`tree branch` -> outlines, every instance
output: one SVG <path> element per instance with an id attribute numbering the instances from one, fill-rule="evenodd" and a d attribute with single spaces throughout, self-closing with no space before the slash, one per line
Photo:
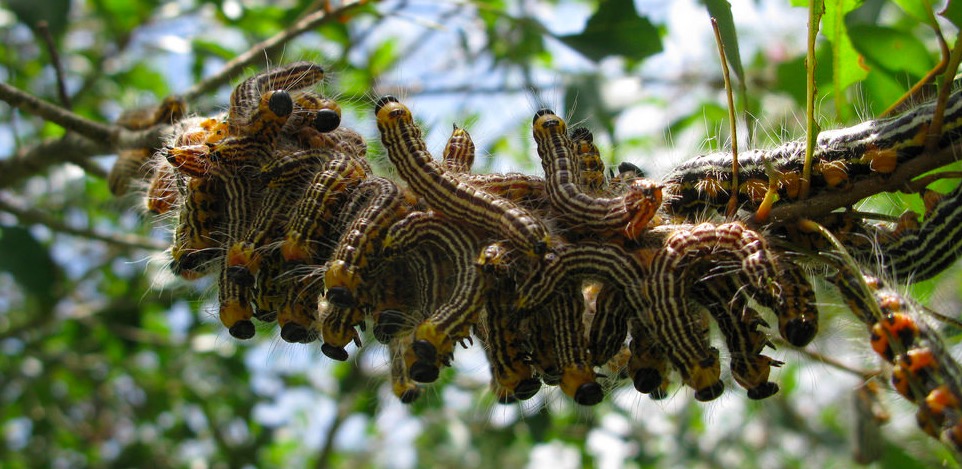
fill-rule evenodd
<path id="1" fill-rule="evenodd" d="M 918 189 L 913 187 L 912 180 L 925 173 L 957 161 L 962 151 L 962 141 L 956 143 L 933 154 L 923 154 L 899 165 L 894 172 L 888 175 L 877 174 L 855 183 L 846 191 L 829 191 L 805 200 L 773 208 L 768 219 L 768 223 L 782 224 L 804 218 L 819 218 L 839 208 L 851 206 L 862 199 L 879 193 L 902 191 L 913 192 Z"/>
<path id="2" fill-rule="evenodd" d="M 120 148 L 159 148 L 162 144 L 163 138 L 170 126 L 157 126 L 146 130 L 134 131 L 119 128 L 113 142 L 95 141 L 75 133 L 70 133 L 61 138 L 49 139 L 26 149 L 12 157 L 0 159 L 0 188 L 9 187 L 26 178 L 39 173 L 53 165 L 70 162 L 86 167 L 87 159 L 100 155 L 114 153 Z M 99 176 L 102 172 L 94 174 Z"/>
<path id="3" fill-rule="evenodd" d="M 125 234 L 106 234 L 87 229 L 78 228 L 67 225 L 43 212 L 38 210 L 20 207 L 0 194 L 0 210 L 15 215 L 22 224 L 41 224 L 57 232 L 94 240 L 102 241 L 109 244 L 125 248 L 144 249 L 155 251 L 167 249 L 168 244 L 154 239 Z"/>
<path id="4" fill-rule="evenodd" d="M 99 123 L 85 118 L 69 111 L 60 106 L 54 105 L 5 83 L 0 83 L 0 100 L 5 101 L 13 107 L 18 108 L 26 112 L 39 116 L 64 128 L 82 135 L 94 141 L 109 144 L 115 140 L 118 132 L 118 127 Z"/>

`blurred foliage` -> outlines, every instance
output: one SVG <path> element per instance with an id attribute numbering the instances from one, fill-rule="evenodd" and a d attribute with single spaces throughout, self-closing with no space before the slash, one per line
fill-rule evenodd
<path id="1" fill-rule="evenodd" d="M 387 368 L 384 348 L 368 345 L 348 364 L 331 364 L 315 347 L 285 344 L 266 326 L 250 344 L 231 340 L 211 313 L 209 282 L 190 285 L 170 280 L 163 253 L 61 232 L 51 223 L 28 221 L 0 209 L 0 460 L 2 467 L 412 467 L 681 467 L 806 467 L 851 465 L 854 441 L 851 391 L 861 380 L 789 349 L 775 356 L 790 363 L 776 375 L 782 392 L 762 403 L 750 402 L 736 389 L 710 405 L 693 403 L 687 389 L 658 404 L 620 387 L 598 408 L 577 408 L 554 390 L 521 405 L 494 405 L 482 360 L 460 362 L 418 403 L 405 407 L 396 401 L 385 384 Z M 528 123 L 533 101 L 558 107 L 595 130 L 610 163 L 628 159 L 655 175 L 698 150 L 672 149 L 674 143 L 724 149 L 728 115 L 706 7 L 717 15 L 732 65 L 746 91 L 737 101 L 758 146 L 800 136 L 805 93 L 804 8 L 790 8 L 783 2 L 678 2 L 690 17 L 657 2 L 607 1 L 505 1 L 440 3 L 411 1 L 377 2 L 297 38 L 259 64 L 315 59 L 335 73 L 328 90 L 346 109 L 345 123 L 371 136 L 370 98 L 388 91 L 404 95 L 428 128 L 446 129 L 467 117 L 481 149 L 480 169 L 532 168 Z M 219 70 L 230 59 L 327 2 L 238 0 L 124 1 L 11 0 L 0 6 L 0 80 L 52 102 L 58 101 L 51 57 L 36 27 L 46 20 L 66 71 L 66 86 L 76 113 L 107 123 L 124 109 L 154 103 Z M 826 127 L 851 123 L 860 116 L 878 114 L 927 73 L 939 59 L 934 27 L 955 28 L 933 15 L 927 1 L 829 1 L 817 53 L 818 119 Z M 113 201 L 97 168 L 109 167 L 110 155 L 84 171 L 73 165 L 55 166 L 0 192 L 0 200 L 41 211 L 54 221 L 86 232 L 167 240 L 169 223 L 142 215 L 134 197 Z M 908 404 L 883 395 L 896 416 L 874 444 L 885 455 L 879 467 L 926 467 L 955 463 L 946 450 L 916 430 Z M 814 347 L 855 367 L 875 368 L 864 331 L 839 308 L 826 308 L 826 332 Z M 0 158 L 7 158 L 63 131 L 58 127 L 0 104 Z M 922 288 L 951 305 L 959 303 L 957 270 Z M 199 114 L 224 109 L 229 90 L 229 84 L 192 104 Z M 683 38 L 702 37 L 702 54 L 692 59 L 677 56 Z M 744 29 L 739 15 L 755 16 L 754 25 L 796 23 L 792 31 Z M 444 131 L 430 133 L 432 147 L 440 148 Z M 792 19 L 776 23 L 772 10 Z"/>

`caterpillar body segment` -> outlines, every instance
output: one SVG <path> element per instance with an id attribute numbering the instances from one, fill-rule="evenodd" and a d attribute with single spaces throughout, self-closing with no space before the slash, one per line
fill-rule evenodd
<path id="1" fill-rule="evenodd" d="M 423 377 L 436 376 L 441 365 L 449 361 L 454 349 L 454 344 L 469 338 L 470 330 L 477 322 L 484 305 L 484 299 L 489 289 L 489 283 L 474 261 L 480 242 L 476 235 L 450 223 L 448 219 L 433 212 L 413 212 L 390 228 L 386 236 L 385 251 L 395 255 L 402 252 L 407 256 L 418 255 L 423 251 L 432 250 L 444 253 L 440 259 L 448 268 L 453 285 L 448 294 L 425 320 L 416 327 L 414 334 L 414 345 L 420 349 L 419 357 L 437 357 L 434 362 L 418 361 L 417 368 Z M 417 381 L 426 382 L 416 376 Z"/>
<path id="2" fill-rule="evenodd" d="M 532 398 L 542 387 L 541 380 L 537 378 L 530 364 L 530 353 L 526 348 L 526 342 L 518 326 L 519 322 L 509 299 L 502 296 L 499 289 L 494 289 L 487 299 L 476 330 L 485 349 L 492 375 L 491 389 L 499 403 L 505 404 Z"/>
<path id="3" fill-rule="evenodd" d="M 774 349 L 766 334 L 758 330 L 759 326 L 768 326 L 757 311 L 749 307 L 746 300 L 740 291 L 741 287 L 736 278 L 730 275 L 721 275 L 712 277 L 696 284 L 693 289 L 694 297 L 707 309 L 718 325 L 725 339 L 731 358 L 731 371 L 736 382 L 748 391 L 749 398 L 757 400 L 766 398 L 778 392 L 778 385 L 769 381 L 770 368 L 780 366 L 784 363 L 761 354 L 766 346 Z"/>
<path id="4" fill-rule="evenodd" d="M 390 361 L 390 369 L 392 392 L 403 404 L 410 404 L 416 401 L 423 393 L 422 389 L 415 381 L 410 378 L 409 368 L 404 355 L 406 350 L 410 349 L 412 342 L 412 336 L 408 335 L 402 335 L 389 341 L 388 346 Z"/>
<path id="5" fill-rule="evenodd" d="M 153 179 L 152 173 L 154 169 L 149 160 L 157 149 L 147 148 L 129 148 L 118 151 L 118 157 L 107 176 L 108 187 L 113 195 L 120 196 L 125 194 L 130 190 L 132 180 L 142 180 Z M 145 130 L 158 125 L 172 125 L 184 118 L 187 112 L 187 103 L 180 96 L 169 96 L 156 106 L 135 109 L 121 113 L 115 124 L 128 130 Z"/>
<path id="6" fill-rule="evenodd" d="M 320 133 L 329 133 L 340 127 L 341 119 L 341 108 L 336 102 L 312 92 L 301 92 L 292 94 L 293 104 L 293 109 L 291 117 L 281 130 L 283 135 L 295 135 L 303 129 L 308 128 Z"/>
<path id="7" fill-rule="evenodd" d="M 454 173 L 469 173 L 474 162 L 476 149 L 470 134 L 464 129 L 454 125 L 452 133 L 447 142 L 442 155 L 442 163 L 447 171 Z"/>
<path id="8" fill-rule="evenodd" d="M 942 439 L 958 450 L 962 448 L 962 409 L 959 405 L 962 400 L 962 370 L 946 349 L 940 337 L 924 323 L 915 319 L 921 317 L 920 308 L 913 302 L 905 299 L 900 294 L 885 286 L 884 282 L 876 277 L 861 274 L 842 267 L 833 280 L 846 302 L 868 327 L 873 350 L 886 361 L 894 365 L 891 373 L 892 384 L 896 391 L 910 401 L 918 404 L 917 419 L 920 428 L 931 436 Z"/>
<path id="9" fill-rule="evenodd" d="M 251 302 L 250 290 L 242 287 L 229 279 L 227 269 L 222 269 L 218 283 L 219 317 L 221 322 L 233 337 L 240 339 L 249 339 L 253 337 L 255 332 L 254 324 L 251 320 L 254 316 L 254 311 Z"/>
<path id="10" fill-rule="evenodd" d="M 548 209 L 545 191 L 545 183 L 544 178 L 520 173 L 495 173 L 493 174 L 462 174 L 458 176 L 459 180 L 499 197 L 506 199 L 536 213 L 545 213 Z"/>
<path id="11" fill-rule="evenodd" d="M 172 211 L 179 201 L 179 195 L 178 184 L 182 184 L 173 168 L 168 165 L 160 165 L 154 169 L 154 173 L 150 180 L 145 198 L 145 207 L 147 211 L 156 215 L 162 215 Z"/>
<path id="12" fill-rule="evenodd" d="M 546 306 L 551 326 L 552 349 L 556 356 L 555 360 L 560 373 L 560 389 L 580 405 L 590 406 L 600 403 L 604 396 L 604 392 L 590 363 L 588 344 L 582 319 L 585 309 L 584 298 L 578 281 L 564 286 Z"/>
<path id="13" fill-rule="evenodd" d="M 211 271 L 212 261 L 220 255 L 222 238 L 221 234 L 217 229 L 225 215 L 223 206 L 224 188 L 219 179 L 198 177 L 188 177 L 184 186 L 181 198 L 184 202 L 178 214 L 178 221 L 174 235 L 174 242 L 171 249 L 171 272 L 190 281 L 205 275 Z"/>
<path id="14" fill-rule="evenodd" d="M 593 135 L 586 127 L 576 127 L 570 133 L 570 138 L 574 146 L 573 155 L 576 163 L 575 170 L 577 184 L 587 193 L 599 193 L 603 191 L 606 185 L 605 166 L 598 149 L 593 140 Z"/>
<path id="15" fill-rule="evenodd" d="M 773 286 L 777 287 L 778 295 L 763 294 L 754 296 L 757 301 L 774 312 L 777 317 L 779 334 L 790 344 L 797 347 L 807 346 L 814 338 L 818 331 L 819 323 L 819 314 L 816 304 L 815 292 L 803 268 L 796 263 L 790 262 L 787 255 L 783 254 L 777 256 L 775 261 L 777 272 Z"/>
<path id="16" fill-rule="evenodd" d="M 540 305 L 566 282 L 573 279 L 590 279 L 623 287 L 628 304 L 640 309 L 644 303 L 639 286 L 645 282 L 648 275 L 637 256 L 621 247 L 613 244 L 602 244 L 585 242 L 575 245 L 560 245 L 548 256 L 539 268 L 535 269 L 518 284 L 516 306 L 520 309 L 529 309 Z"/>
<path id="17" fill-rule="evenodd" d="M 700 278 L 691 278 L 688 272 L 694 263 L 703 262 L 718 263 L 732 260 L 739 263 L 738 272 L 746 277 L 754 294 L 761 297 L 774 297 L 778 295 L 777 270 L 774 259 L 763 240 L 738 222 L 720 225 L 704 224 L 674 232 L 665 240 L 663 249 L 656 251 L 650 260 L 651 275 L 643 285 L 642 290 L 646 297 L 646 306 L 653 329 L 660 343 L 668 345 L 667 353 L 687 384 L 696 391 L 695 396 L 697 400 L 713 400 L 725 389 L 719 377 L 718 350 L 709 345 L 707 314 L 690 300 L 690 290 Z"/>
<path id="18" fill-rule="evenodd" d="M 668 275 L 655 275 L 650 281 L 653 285 L 644 291 L 651 296 L 650 304 L 645 310 L 653 322 L 652 330 L 658 343 L 667 345 L 666 355 L 673 365 L 680 373 L 685 384 L 694 389 L 696 399 L 702 401 L 712 400 L 720 396 L 724 389 L 724 385 L 720 379 L 720 363 L 718 350 L 710 346 L 708 334 L 709 328 L 707 315 L 688 300 L 684 299 L 685 286 Z"/>
<path id="19" fill-rule="evenodd" d="M 252 76 L 236 86 L 231 95 L 228 117 L 231 134 L 253 134 L 259 132 L 263 123 L 258 115 L 262 98 L 275 90 L 284 90 L 289 93 L 303 90 L 323 81 L 324 71 L 319 65 L 308 62 L 297 62 Z M 278 102 L 277 106 L 286 106 L 291 109 L 286 114 L 291 114 L 294 109 L 294 99 L 287 104 Z"/>
<path id="20" fill-rule="evenodd" d="M 359 302 L 358 289 L 364 281 L 364 274 L 372 257 L 379 256 L 383 237 L 382 233 L 391 225 L 405 215 L 412 201 L 393 181 L 379 177 L 373 177 L 362 182 L 357 188 L 354 194 L 354 201 L 365 201 L 341 237 L 331 258 L 325 266 L 325 280 L 326 298 L 337 306 L 349 307 Z"/>
<path id="21" fill-rule="evenodd" d="M 298 132 L 294 141 L 296 145 L 294 151 L 298 151 L 305 148 L 327 151 L 334 155 L 342 155 L 352 159 L 364 174 L 373 175 L 373 170 L 366 158 L 367 144 L 363 137 L 354 130 L 346 127 L 339 127 L 333 131 L 322 133 L 311 127 L 305 127 Z"/>
<path id="22" fill-rule="evenodd" d="M 375 300 L 371 315 L 373 322 L 372 332 L 378 342 L 386 344 L 402 334 L 408 335 L 424 319 L 427 309 L 422 307 L 420 286 L 434 280 L 433 276 L 421 273 L 429 270 L 434 271 L 436 263 L 417 258 L 407 262 L 387 261 L 384 273 L 379 278 L 383 279 L 379 288 L 374 292 Z M 410 278 L 415 278 L 415 288 L 411 288 Z"/>
<path id="23" fill-rule="evenodd" d="M 917 230 L 911 230 L 899 234 L 895 241 L 882 247 L 885 265 L 882 266 L 895 278 L 910 282 L 926 280 L 943 271 L 956 261 L 962 251 L 962 184 L 950 193 L 941 198 L 935 203 L 930 202 L 931 208 Z"/>
<path id="24" fill-rule="evenodd" d="M 367 276 L 370 262 L 377 262 L 381 257 L 382 234 L 387 228 L 406 213 L 405 203 L 407 199 L 401 189 L 389 179 L 375 177 L 362 182 L 355 192 L 352 204 L 355 208 L 348 208 L 345 213 L 354 213 L 353 220 L 341 236 L 330 260 L 325 264 L 324 283 L 326 291 L 320 306 L 320 334 L 325 342 L 326 350 L 342 347 L 350 342 L 359 340 L 354 327 L 361 324 L 364 319 L 363 309 L 372 303 L 368 295 L 361 297 L 357 295 L 361 288 L 371 283 Z"/>
<path id="25" fill-rule="evenodd" d="M 330 358 L 340 361 L 347 360 L 348 354 L 344 347 L 352 342 L 360 348 L 361 340 L 356 328 L 363 323 L 365 315 L 362 309 L 356 305 L 348 307 L 335 305 L 321 296 L 317 306 L 318 322 L 319 333 L 323 341 L 322 352 Z"/>
<path id="26" fill-rule="evenodd" d="M 397 169 L 399 174 L 416 194 L 423 198 L 430 207 L 479 229 L 508 239 L 514 246 L 530 256 L 539 257 L 547 252 L 550 242 L 548 229 L 541 220 L 512 202 L 465 183 L 449 173 L 431 157 L 408 108 L 391 96 L 380 98 L 375 107 L 375 113 L 382 142 L 392 163 Z"/>
<path id="27" fill-rule="evenodd" d="M 315 175 L 295 207 L 284 231 L 285 235 L 280 247 L 281 255 L 287 263 L 304 263 L 320 261 L 320 252 L 323 245 L 321 241 L 328 238 L 334 229 L 331 225 L 337 210 L 344 202 L 346 197 L 367 177 L 367 173 L 353 158 L 343 157 L 335 157 L 323 166 L 322 170 Z"/>
<path id="28" fill-rule="evenodd" d="M 602 284 L 595 298 L 595 311 L 588 333 L 588 348 L 593 366 L 602 366 L 609 362 L 624 346 L 628 333 L 628 323 L 634 313 L 624 297 L 624 294 L 617 288 L 608 284 Z"/>
<path id="29" fill-rule="evenodd" d="M 192 118 L 183 120 L 174 126 L 175 136 L 169 144 L 159 152 L 167 162 L 178 173 L 188 177 L 208 177 L 211 165 L 210 158 L 214 147 L 230 135 L 226 121 L 218 116 L 210 118 Z"/>
<path id="30" fill-rule="evenodd" d="M 542 109 L 535 116 L 533 123 L 533 133 L 546 177 L 546 194 L 554 212 L 573 228 L 608 234 L 622 235 L 632 239 L 638 239 L 660 206 L 662 199 L 661 186 L 650 181 L 640 179 L 629 182 L 625 195 L 613 198 L 594 197 L 587 194 L 579 187 L 575 170 L 576 163 L 573 150 L 574 146 L 568 136 L 565 121 L 548 109 Z"/>
<path id="31" fill-rule="evenodd" d="M 253 294 L 254 317 L 263 322 L 277 322 L 278 313 L 283 306 L 286 298 L 287 289 L 291 286 L 289 280 L 285 275 L 284 267 L 278 258 L 270 257 L 267 262 L 263 262 L 260 269 L 255 272 L 255 288 Z"/>
<path id="32" fill-rule="evenodd" d="M 629 320 L 629 329 L 631 336 L 629 344 L 630 357 L 628 363 L 628 373 L 633 385 L 638 392 L 649 395 L 652 399 L 657 400 L 663 399 L 668 396 L 668 388 L 670 384 L 669 375 L 673 368 L 667 356 L 666 347 L 659 342 L 653 329 L 638 318 Z"/>
<path id="33" fill-rule="evenodd" d="M 228 248 L 227 257 L 232 279 L 243 285 L 249 285 L 260 267 L 263 256 L 271 254 L 264 252 L 268 245 L 283 236 L 282 228 L 288 220 L 290 207 L 295 206 L 310 181 L 305 179 L 334 157 L 328 152 L 317 149 L 310 149 L 282 155 L 277 158 L 267 162 L 261 168 L 259 176 L 263 186 L 259 206 L 245 235 L 236 241 Z"/>

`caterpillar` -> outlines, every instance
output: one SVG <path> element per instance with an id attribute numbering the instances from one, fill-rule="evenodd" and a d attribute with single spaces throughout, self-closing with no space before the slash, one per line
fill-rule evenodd
<path id="1" fill-rule="evenodd" d="M 121 150 L 107 177 L 109 190 L 116 196 L 121 196 L 127 193 L 131 186 L 131 180 L 144 180 L 155 177 L 151 171 L 152 165 L 148 164 L 153 154 L 156 149 L 142 148 L 132 148 Z M 170 125 L 183 119 L 187 112 L 187 104 L 181 97 L 175 96 L 166 97 L 158 106 L 139 108 L 127 111 L 121 114 L 116 121 L 117 125 L 129 130 L 143 130 L 159 125 Z"/>
<path id="2" fill-rule="evenodd" d="M 735 382 L 754 400 L 779 392 L 770 370 L 783 364 L 765 355 L 771 328 L 797 348 L 812 342 L 820 327 L 813 288 L 796 252 L 821 250 L 810 234 L 788 223 L 763 232 L 737 220 L 694 224 L 705 210 L 719 210 L 726 205 L 731 155 L 699 156 L 656 183 L 629 166 L 616 178 L 608 179 L 589 130 L 572 129 L 552 111 L 542 108 L 532 117 L 532 132 L 545 175 L 470 173 L 475 150 L 466 130 L 455 127 L 440 162 L 430 156 L 411 110 L 394 97 L 380 97 L 372 109 L 383 148 L 401 180 L 378 177 L 366 160 L 365 140 L 341 122 L 338 104 L 308 89 L 323 80 L 321 67 L 299 63 L 254 76 L 237 86 L 226 117 L 188 118 L 177 123 L 167 146 L 154 157 L 173 172 L 179 198 L 171 268 L 186 279 L 217 272 L 221 321 L 235 338 L 251 338 L 255 321 L 277 322 L 284 341 L 319 344 L 323 354 L 346 361 L 350 342 L 360 346 L 369 321 L 374 338 L 389 348 L 392 392 L 405 403 L 413 402 L 475 335 L 484 346 L 492 376 L 490 386 L 499 403 L 529 399 L 545 386 L 558 386 L 573 402 L 588 406 L 604 401 L 608 381 L 627 377 L 636 390 L 658 400 L 667 396 L 677 375 L 698 401 L 713 400 L 726 389 L 720 369 L 727 359 Z M 834 279 L 850 308 L 870 329 L 869 345 L 894 366 L 895 389 L 918 404 L 924 431 L 962 440 L 956 364 L 918 318 L 917 308 L 880 287 L 863 288 L 864 277 L 838 269 Z M 883 174 L 924 152 L 919 140 L 934 107 L 927 104 L 905 115 L 821 134 L 812 184 L 814 192 L 838 190 L 870 174 Z M 906 221 L 891 231 L 865 222 L 860 215 L 842 211 L 819 219 L 858 251 L 874 244 L 871 235 L 885 236 L 881 254 L 899 278 L 932 276 L 957 257 L 960 189 L 942 197 L 930 197 L 923 222 Z M 800 143 L 742 154 L 738 189 L 742 208 L 754 210 L 773 176 L 783 205 L 796 199 L 794 174 L 800 172 Z M 961 97 L 949 100 L 942 147 L 957 140 Z M 708 332 L 714 320 L 731 356 L 723 358 Z M 836 268 L 822 256 L 808 255 L 810 261 Z M 769 311 L 778 322 L 773 329 L 764 318 Z M 598 371 L 606 367 L 617 370 L 612 377 Z"/>
<path id="3" fill-rule="evenodd" d="M 962 448 L 962 369 L 946 350 L 938 334 L 918 319 L 922 315 L 917 305 L 886 286 L 880 278 L 855 272 L 843 265 L 832 280 L 857 316 L 868 326 L 872 348 L 881 358 L 892 365 L 891 382 L 896 391 L 908 400 L 918 405 L 917 420 L 919 427 L 930 436 L 945 440 L 958 450 Z"/>
<path id="4" fill-rule="evenodd" d="M 731 190 L 736 189 L 740 208 L 757 211 L 770 185 L 776 186 L 779 203 L 789 203 L 799 197 L 805 150 L 805 142 L 793 141 L 769 150 L 751 150 L 738 153 L 738 188 L 731 188 L 731 153 L 720 152 L 699 156 L 679 165 L 663 178 L 667 212 L 683 216 L 710 211 L 723 211 L 730 198 Z M 896 117 L 866 122 L 846 129 L 828 130 L 819 133 L 813 157 L 810 195 L 831 191 L 839 191 L 873 174 L 890 174 L 901 164 L 924 154 L 929 127 L 937 103 L 931 102 Z M 954 92 L 949 98 L 944 111 L 944 121 L 937 148 L 946 148 L 962 136 L 962 92 Z"/>
<path id="5" fill-rule="evenodd" d="M 399 175 L 407 182 L 415 193 L 424 198 L 429 205 L 441 211 L 466 222 L 477 228 L 486 230 L 496 226 L 499 234 L 510 240 L 516 247 L 533 256 L 544 255 L 551 240 L 547 228 L 540 220 L 511 202 L 465 183 L 450 175 L 430 156 L 422 139 L 419 128 L 415 125 L 410 111 L 394 97 L 388 96 L 379 99 L 375 106 L 375 113 L 382 142 L 391 161 L 398 170 Z"/>

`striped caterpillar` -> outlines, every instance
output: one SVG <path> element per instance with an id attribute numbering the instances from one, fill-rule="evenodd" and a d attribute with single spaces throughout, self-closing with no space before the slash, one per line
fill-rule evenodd
<path id="1" fill-rule="evenodd" d="M 657 399 L 665 397 L 676 376 L 703 402 L 717 398 L 726 387 L 720 375 L 725 359 L 710 339 L 711 320 L 723 335 L 734 380 L 753 399 L 764 399 L 779 391 L 769 372 L 782 363 L 763 354 L 770 344 L 766 314 L 776 319 L 778 332 L 791 346 L 806 346 L 819 330 L 813 287 L 791 253 L 812 239 L 785 226 L 764 234 L 739 221 L 693 223 L 705 209 L 725 206 L 730 156 L 708 155 L 682 165 L 662 183 L 631 176 L 616 184 L 606 181 L 589 131 L 568 129 L 564 120 L 547 108 L 533 116 L 532 131 L 545 176 L 470 173 L 475 150 L 467 132 L 456 127 L 440 163 L 429 153 L 410 109 L 394 97 L 382 97 L 374 105 L 374 117 L 386 155 L 398 171 L 400 182 L 375 175 L 367 161 L 364 140 L 341 124 L 338 105 L 310 89 L 323 77 L 319 67 L 301 62 L 249 78 L 236 88 L 227 117 L 183 119 L 160 156 L 174 174 L 180 201 L 171 268 L 186 279 L 217 273 L 221 322 L 241 340 L 255 335 L 254 321 L 278 322 L 283 340 L 299 343 L 321 342 L 321 352 L 335 360 L 347 360 L 349 344 L 360 346 L 369 322 L 375 339 L 389 346 L 393 393 L 410 403 L 454 361 L 457 348 L 479 338 L 488 354 L 493 391 L 501 403 L 531 398 L 543 385 L 555 386 L 581 406 L 603 401 L 609 381 L 627 377 L 638 391 Z M 821 134 L 813 191 L 838 190 L 867 174 L 891 172 L 896 165 L 923 153 L 918 141 L 933 106 L 924 106 L 900 117 Z M 890 233 L 892 241 L 881 244 L 896 270 L 928 277 L 956 257 L 958 190 L 934 204 L 923 223 Z M 773 151 L 745 153 L 739 189 L 743 207 L 754 209 L 773 174 L 785 205 L 797 196 L 793 174 L 800 173 L 799 144 L 787 144 Z M 949 381 L 928 382 L 923 375 L 927 365 L 907 361 L 914 343 L 901 331 L 914 331 L 901 317 L 866 321 L 892 344 L 901 339 L 906 350 L 887 352 L 882 339 L 872 339 L 887 359 L 905 362 L 902 374 L 926 395 L 912 394 L 919 403 Z M 950 387 L 932 397 L 934 427 L 953 421 L 959 395 Z M 943 146 L 956 140 L 961 101 L 957 94 L 949 101 Z M 877 299 L 851 293 L 851 309 L 858 314 Z M 874 227 L 857 220 L 857 231 L 836 230 L 841 237 L 870 232 Z"/>
<path id="2" fill-rule="evenodd" d="M 873 174 L 890 175 L 899 165 L 924 154 L 929 127 L 936 105 L 933 101 L 896 117 L 868 122 L 844 129 L 822 131 L 818 137 L 813 157 L 810 195 L 833 191 L 843 191 L 852 184 Z M 664 178 L 666 201 L 665 208 L 669 213 L 682 215 L 707 211 L 723 211 L 730 199 L 732 158 L 731 153 L 719 152 L 696 157 L 679 165 Z M 805 150 L 805 142 L 793 141 L 769 150 L 752 150 L 738 153 L 738 202 L 740 207 L 750 210 L 757 210 L 770 186 L 777 187 L 778 199 L 783 203 L 790 203 L 799 197 Z M 944 113 L 944 121 L 937 149 L 948 147 L 962 135 L 962 91 L 950 95 Z"/>

